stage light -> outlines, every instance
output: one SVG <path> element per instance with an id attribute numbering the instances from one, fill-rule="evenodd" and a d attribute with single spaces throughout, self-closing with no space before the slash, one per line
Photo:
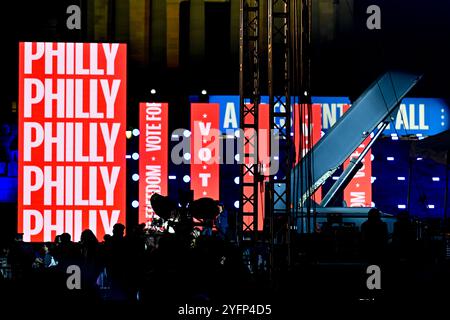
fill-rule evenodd
<path id="1" fill-rule="evenodd" d="M 397 177 L 397 180 L 400 181 L 405 181 L 405 177 Z"/>
<path id="2" fill-rule="evenodd" d="M 201 92 L 202 95 L 206 95 L 207 94 L 207 90 L 203 89 Z"/>
<path id="3" fill-rule="evenodd" d="M 304 91 L 304 96 L 308 96 L 308 92 L 306 91 Z"/>
<path id="4" fill-rule="evenodd" d="M 373 154 L 372 153 L 370 159 L 371 157 L 371 161 L 374 161 L 375 158 Z"/>
<path id="5" fill-rule="evenodd" d="M 238 209 L 239 207 L 239 201 L 235 201 L 234 203 L 234 207 Z"/>
<path id="6" fill-rule="evenodd" d="M 240 178 L 239 177 L 235 177 L 234 179 L 234 183 L 237 184 L 239 184 Z"/>
<path id="7" fill-rule="evenodd" d="M 139 154 L 136 152 L 132 154 L 132 159 L 134 160 L 138 160 L 139 158 Z"/>
<path id="8" fill-rule="evenodd" d="M 235 130 L 234 134 L 236 138 L 239 138 L 240 136 L 240 130 Z"/>
<path id="9" fill-rule="evenodd" d="M 371 178 L 371 183 L 374 183 L 377 178 L 373 176 Z"/>
<path id="10" fill-rule="evenodd" d="M 277 180 L 278 179 L 276 175 L 274 176 L 274 180 Z"/>
<path id="11" fill-rule="evenodd" d="M 279 157 L 277 156 L 273 156 L 274 161 L 275 160 L 279 160 Z"/>
<path id="12" fill-rule="evenodd" d="M 395 141 L 399 140 L 398 136 L 392 136 L 391 139 Z"/>
<path id="13" fill-rule="evenodd" d="M 332 178 L 333 180 L 337 180 L 340 178 L 337 176 L 333 176 Z"/>
<path id="14" fill-rule="evenodd" d="M 372 208 L 376 207 L 375 203 L 373 202 L 371 202 L 371 206 Z"/>
<path id="15" fill-rule="evenodd" d="M 439 180 L 440 182 L 440 178 L 438 177 L 432 177 L 432 181 L 438 182 Z"/>
<path id="16" fill-rule="evenodd" d="M 183 158 L 187 161 L 189 161 L 191 158 L 191 154 L 189 153 L 185 153 L 183 156 Z"/>
<path id="17" fill-rule="evenodd" d="M 170 180 L 176 180 L 176 176 L 172 175 L 169 175 L 168 178 Z"/>
<path id="18" fill-rule="evenodd" d="M 417 137 L 421 137 L 424 136 L 420 133 L 417 133 L 416 135 Z"/>
<path id="19" fill-rule="evenodd" d="M 139 129 L 133 129 L 132 133 L 134 137 L 135 136 L 139 136 L 140 132 Z"/>
<path id="20" fill-rule="evenodd" d="M 187 130 L 184 130 L 183 135 L 183 136 L 187 138 L 191 136 L 191 131 Z"/>
<path id="21" fill-rule="evenodd" d="M 393 161 L 396 159 L 393 157 L 387 157 L 387 161 Z"/>
<path id="22" fill-rule="evenodd" d="M 236 162 L 239 162 L 240 160 L 240 155 L 238 154 L 236 154 L 235 157 L 234 156 Z"/>
<path id="23" fill-rule="evenodd" d="M 133 208 L 138 208 L 139 206 L 139 202 L 137 200 L 133 200 L 131 204 Z"/>
<path id="24" fill-rule="evenodd" d="M 402 204 L 399 204 L 398 207 L 398 209 L 406 209 L 406 205 Z"/>
<path id="25" fill-rule="evenodd" d="M 126 138 L 129 139 L 132 137 L 132 131 L 128 130 L 126 132 Z"/>
<path id="26" fill-rule="evenodd" d="M 138 181 L 139 179 L 139 175 L 135 173 L 135 174 L 132 175 L 132 180 L 134 181 Z"/>
<path id="27" fill-rule="evenodd" d="M 131 159 L 131 155 L 126 155 L 125 158 L 127 159 Z"/>
<path id="28" fill-rule="evenodd" d="M 429 208 L 427 209 L 434 209 L 435 207 L 435 205 L 431 204 L 430 203 L 427 207 Z"/>
<path id="29" fill-rule="evenodd" d="M 183 175 L 183 180 L 185 183 L 189 183 L 190 181 L 191 180 L 189 175 L 185 175 L 184 177 Z"/>
<path id="30" fill-rule="evenodd" d="M 419 157 L 415 160 L 420 161 L 424 159 L 421 157 Z"/>
<path id="31" fill-rule="evenodd" d="M 155 89 L 151 89 L 150 92 L 152 95 L 156 94 L 156 90 Z"/>

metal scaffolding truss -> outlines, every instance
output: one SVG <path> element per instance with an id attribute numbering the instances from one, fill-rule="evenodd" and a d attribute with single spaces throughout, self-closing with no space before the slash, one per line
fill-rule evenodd
<path id="1" fill-rule="evenodd" d="M 268 183 L 269 201 L 266 213 L 269 217 L 271 253 L 270 258 L 270 264 L 272 268 L 279 264 L 274 261 L 274 246 L 282 245 L 282 248 L 287 250 L 284 256 L 290 264 L 290 226 L 291 191 L 291 171 L 293 160 L 291 156 L 292 152 L 291 121 L 291 74 L 291 53 L 290 49 L 291 23 L 290 14 L 291 0 L 268 0 L 268 86 L 270 126 L 274 131 L 272 135 L 278 138 L 279 154 L 272 154 L 271 167 L 279 168 L 278 173 L 271 170 Z M 275 172 L 278 176 L 275 181 Z"/>
<path id="2" fill-rule="evenodd" d="M 253 235 L 253 239 L 256 239 L 258 228 L 258 196 L 259 164 L 257 143 L 258 121 L 258 112 L 260 101 L 260 18 L 260 0 L 240 0 L 240 121 L 241 135 L 243 132 L 241 151 L 242 159 L 239 159 L 241 164 L 240 173 L 241 196 L 239 206 L 239 211 L 244 233 Z"/>

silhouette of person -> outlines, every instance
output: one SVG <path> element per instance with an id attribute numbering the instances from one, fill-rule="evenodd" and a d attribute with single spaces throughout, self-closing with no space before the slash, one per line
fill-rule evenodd
<path id="1" fill-rule="evenodd" d="M 382 259 L 387 244 L 388 236 L 387 224 L 381 220 L 381 214 L 379 210 L 375 208 L 371 208 L 368 213 L 368 219 L 363 223 L 361 227 L 362 245 L 363 252 L 369 260 L 373 260 L 378 261 Z"/>
<path id="2" fill-rule="evenodd" d="M 99 246 L 98 241 L 95 235 L 92 230 L 86 229 L 81 233 L 80 242 L 81 259 L 82 263 L 81 263 L 83 279 L 83 287 L 85 291 L 87 297 L 92 297 L 95 295 L 96 285 L 96 280 L 101 270 L 99 264 Z"/>
<path id="3" fill-rule="evenodd" d="M 79 258 L 80 254 L 76 246 L 71 240 L 71 235 L 68 233 L 63 233 L 57 237 L 56 245 L 53 251 L 54 256 L 57 261 L 60 268 L 65 271 L 68 265 L 76 264 Z"/>
<path id="4" fill-rule="evenodd" d="M 414 243 L 415 239 L 415 230 L 413 225 L 409 217 L 409 213 L 407 211 L 403 211 L 396 216 L 397 220 L 394 224 L 393 239 L 393 243 L 394 249 L 399 258 L 407 258 L 412 251 L 412 247 Z"/>
<path id="5" fill-rule="evenodd" d="M 118 300 L 123 300 L 127 298 L 127 274 L 126 276 L 128 259 L 126 241 L 124 236 L 125 228 L 123 224 L 118 223 L 113 226 L 113 233 L 106 249 L 108 257 L 107 266 L 108 273 L 110 276 L 113 299 Z"/>

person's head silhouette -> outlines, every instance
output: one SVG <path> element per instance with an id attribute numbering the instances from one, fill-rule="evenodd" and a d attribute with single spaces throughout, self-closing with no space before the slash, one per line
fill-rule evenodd
<path id="1" fill-rule="evenodd" d="M 371 208 L 368 213 L 368 221 L 375 222 L 375 221 L 379 221 L 381 217 L 381 215 L 380 211 L 376 208 Z"/>
<path id="2" fill-rule="evenodd" d="M 113 226 L 113 237 L 118 238 L 123 238 L 124 236 L 125 226 L 122 224 L 118 223 Z"/>

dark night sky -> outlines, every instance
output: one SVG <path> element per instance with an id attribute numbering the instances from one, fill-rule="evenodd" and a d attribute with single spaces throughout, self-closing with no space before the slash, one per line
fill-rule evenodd
<path id="1" fill-rule="evenodd" d="M 340 36 L 333 42 L 325 47 L 315 46 L 313 50 L 312 75 L 312 95 L 334 95 L 355 97 L 360 93 L 379 75 L 389 68 L 417 71 L 424 74 L 423 80 L 411 94 L 417 96 L 430 96 L 448 98 L 450 86 L 450 2 L 441 0 L 355 0 L 354 15 L 354 27 L 352 32 Z M 0 22 L 3 37 L 2 50 L 2 72 L 5 85 L 0 100 L 5 105 L 17 99 L 17 43 L 21 40 L 75 40 L 64 31 L 65 19 L 65 7 L 78 1 L 61 0 L 23 1 L 18 0 L 2 3 L 2 15 Z M 209 80 L 205 83 L 215 84 L 217 90 L 222 93 L 237 94 L 238 77 L 237 68 L 223 68 L 218 72 L 209 66 L 204 72 L 185 74 L 181 83 L 189 83 L 188 78 L 205 77 Z M 380 5 L 382 12 L 382 30 L 370 31 L 366 29 L 366 7 L 372 4 Z M 48 29 L 49 25 L 55 25 L 60 35 L 49 37 Z M 345 0 L 339 0 L 340 5 L 346 6 Z M 146 73 L 145 77 L 152 79 L 152 74 Z"/>
<path id="2" fill-rule="evenodd" d="M 355 0 L 355 9 L 354 32 L 335 42 L 331 48 L 324 53 L 320 52 L 321 48 L 315 48 L 319 53 L 314 61 L 313 68 L 315 83 L 315 88 L 322 93 L 337 94 L 347 92 L 350 96 L 360 93 L 378 75 L 389 68 L 407 70 L 422 73 L 424 77 L 419 85 L 412 93 L 414 95 L 447 97 L 450 86 L 449 76 L 450 72 L 450 2 L 438 0 L 383 0 Z M 373 3 L 381 7 L 381 30 L 367 30 L 366 25 L 366 8 Z"/>

